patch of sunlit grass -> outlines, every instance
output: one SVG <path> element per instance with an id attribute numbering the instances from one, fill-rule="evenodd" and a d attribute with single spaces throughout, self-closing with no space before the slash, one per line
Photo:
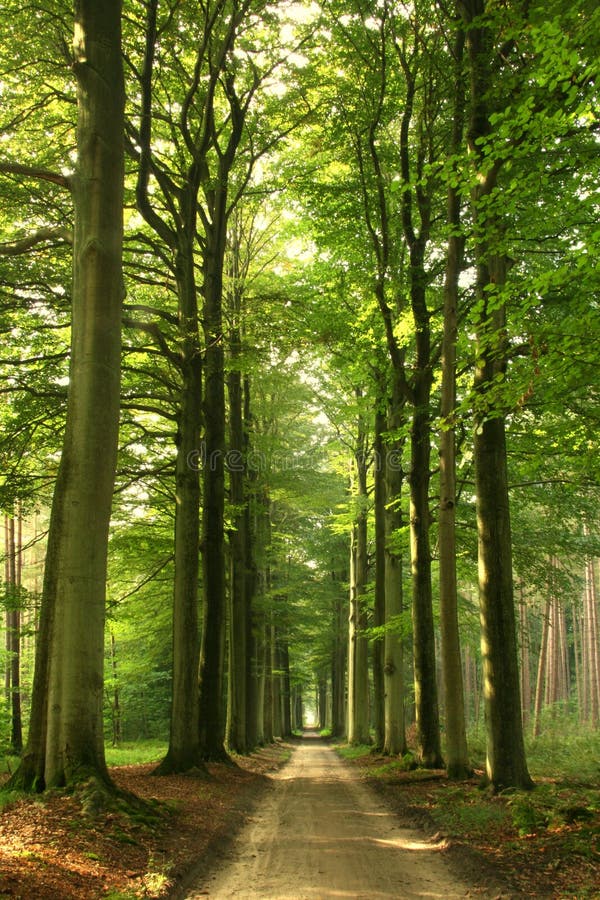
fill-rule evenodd
<path id="1" fill-rule="evenodd" d="M 151 762 L 159 762 L 165 755 L 168 748 L 166 742 L 150 741 L 141 741 L 143 742 L 125 743 L 115 747 L 111 746 L 107 746 L 105 750 L 107 765 L 112 766 L 139 765 Z"/>
<path id="2" fill-rule="evenodd" d="M 343 759 L 354 760 L 370 755 L 371 751 L 371 746 L 360 744 L 355 745 L 343 744 L 333 746 L 336 751 Z"/>

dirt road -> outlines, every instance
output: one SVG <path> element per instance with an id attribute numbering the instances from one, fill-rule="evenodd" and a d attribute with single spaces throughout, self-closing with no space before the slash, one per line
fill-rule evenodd
<path id="1" fill-rule="evenodd" d="M 493 897 L 498 894 L 456 880 L 444 856 L 442 844 L 426 840 L 419 832 L 403 826 L 394 814 L 381 807 L 381 800 L 344 765 L 330 748 L 316 737 L 307 736 L 294 752 L 288 764 L 273 777 L 274 783 L 250 822 L 242 829 L 228 855 L 215 872 L 186 894 L 187 900 L 231 900 L 328 900 L 335 897 L 356 900 L 435 898 Z"/>

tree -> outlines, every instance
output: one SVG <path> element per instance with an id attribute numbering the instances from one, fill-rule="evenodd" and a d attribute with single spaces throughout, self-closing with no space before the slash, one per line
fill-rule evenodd
<path id="1" fill-rule="evenodd" d="M 431 212 L 436 183 L 428 168 L 432 163 L 434 109 L 431 99 L 435 92 L 433 76 L 428 67 L 429 53 L 422 52 L 426 28 L 417 16 L 409 21 L 384 5 L 378 21 L 371 17 L 366 23 L 358 11 L 340 30 L 352 34 L 343 40 L 347 46 L 348 66 L 357 85 L 345 85 L 344 95 L 338 98 L 344 112 L 346 140 L 350 143 L 362 205 L 361 213 L 369 245 L 374 297 L 379 308 L 395 388 L 391 395 L 398 408 L 391 413 L 397 420 L 411 412 L 409 478 L 414 676 L 420 755 L 425 765 L 436 767 L 442 762 L 440 741 L 432 599 L 429 493 L 431 444 L 431 393 L 434 361 L 427 294 L 430 279 L 426 254 L 431 235 Z M 396 78 L 388 56 L 395 52 L 401 76 Z M 366 49 L 364 59 L 352 52 L 357 42 Z"/>
<path id="2" fill-rule="evenodd" d="M 402 408 L 397 381 L 393 378 L 392 393 L 388 406 L 388 440 L 384 443 L 385 451 L 382 464 L 384 474 L 386 494 L 384 575 L 385 581 L 385 608 L 384 667 L 385 691 L 384 722 L 384 751 L 391 755 L 403 754 L 406 750 L 404 703 L 404 649 L 405 627 L 403 623 L 403 525 L 401 501 L 401 492 L 403 476 L 402 460 L 405 441 L 405 431 L 399 413 Z"/>
<path id="3" fill-rule="evenodd" d="M 117 0 L 76 1 L 73 53 L 78 109 L 76 170 L 69 180 L 74 205 L 72 330 L 70 376 L 65 437 L 53 500 L 46 563 L 31 724 L 26 752 L 12 783 L 39 789 L 76 782 L 92 775 L 105 784 L 109 782 L 104 755 L 102 706 L 103 700 L 103 652 L 108 531 L 116 463 L 119 415 L 120 345 L 122 301 L 123 118 L 124 96 L 121 56 L 121 7 Z"/>
<path id="4" fill-rule="evenodd" d="M 479 401 L 475 422 L 474 448 L 479 558 L 479 592 L 481 615 L 487 738 L 487 777 L 496 790 L 509 786 L 528 788 L 531 784 L 526 762 L 522 726 L 514 602 L 505 421 L 502 411 L 488 405 L 489 392 L 506 371 L 505 314 L 502 292 L 509 263 L 501 248 L 501 237 L 487 200 L 496 191 L 500 162 L 485 159 L 482 144 L 492 131 L 488 97 L 491 79 L 494 38 L 491 21 L 485 19 L 485 6 L 480 0 L 458 3 L 465 22 L 470 73 L 470 117 L 467 139 L 477 175 L 473 180 L 472 205 L 475 227 L 476 293 L 479 312 L 478 331 L 478 357 L 475 375 L 475 393 Z"/>
<path id="5" fill-rule="evenodd" d="M 350 744 L 369 744 L 371 740 L 369 729 L 369 690 L 367 616 L 365 596 L 368 576 L 367 535 L 368 504 L 367 483 L 368 457 L 369 450 L 367 429 L 364 415 L 359 407 L 351 489 L 356 507 L 351 529 L 350 550 L 350 594 L 348 652 L 348 712 L 347 739 Z M 356 396 L 359 404 L 362 392 L 357 388 Z"/>
<path id="6" fill-rule="evenodd" d="M 11 748 L 14 753 L 20 754 L 23 748 L 23 734 L 21 692 L 21 624 L 22 550 L 22 517 L 19 510 L 16 516 L 6 516 L 4 521 L 6 552 L 5 561 L 6 619 L 6 648 L 7 652 L 6 679 L 7 698 L 11 711 Z"/>
<path id="7" fill-rule="evenodd" d="M 458 616 L 458 600 L 456 562 L 456 435 L 455 430 L 457 337 L 458 333 L 459 279 L 463 267 L 464 239 L 461 229 L 461 198 L 458 186 L 450 183 L 447 190 L 447 209 L 448 233 L 444 296 L 444 315 L 441 365 L 442 373 L 440 412 L 442 421 L 439 443 L 440 469 L 439 532 L 440 610 L 441 649 L 445 711 L 447 771 L 450 778 L 463 778 L 470 772 L 468 757 Z M 457 22 L 454 46 L 454 108 L 450 142 L 448 153 L 451 160 L 460 152 L 463 139 L 464 115 L 463 61 L 464 49 L 464 32 Z"/>

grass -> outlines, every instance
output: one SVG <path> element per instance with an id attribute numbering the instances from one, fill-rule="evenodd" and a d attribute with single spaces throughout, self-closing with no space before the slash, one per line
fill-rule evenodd
<path id="1" fill-rule="evenodd" d="M 138 742 L 124 743 L 116 747 L 111 746 L 107 746 L 105 750 L 107 765 L 112 766 L 137 765 L 153 762 L 158 762 L 165 756 L 168 746 L 166 742 L 156 741 L 144 741 Z"/>
<path id="2" fill-rule="evenodd" d="M 591 885 L 597 883 L 597 863 L 600 844 L 600 732 L 581 726 L 566 714 L 546 718 L 542 735 L 526 739 L 528 766 L 535 784 L 533 791 L 508 790 L 496 795 L 479 787 L 476 779 L 460 782 L 453 782 L 418 768 L 411 772 L 410 757 L 384 759 L 369 746 L 334 745 L 338 754 L 381 783 L 386 792 L 396 790 L 407 808 L 427 813 L 435 827 L 445 834 L 486 854 L 528 892 L 540 881 L 547 885 L 556 883 L 556 898 L 600 898 L 600 892 Z M 470 762 L 477 771 L 485 768 L 485 732 L 481 727 L 469 735 Z"/>
<path id="3" fill-rule="evenodd" d="M 7 754 L 5 755 L 0 755 L 0 775 L 11 775 L 19 765 L 20 759 L 18 756 Z"/>
<path id="4" fill-rule="evenodd" d="M 108 766 L 138 765 L 158 761 L 166 754 L 168 747 L 167 743 L 163 741 L 150 741 L 145 741 L 124 743 L 116 747 L 108 744 L 105 749 L 106 760 Z M 20 760 L 18 756 L 7 754 L 0 754 L 0 776 L 13 774 L 18 767 Z"/>
<path id="5" fill-rule="evenodd" d="M 342 758 L 350 760 L 360 759 L 362 757 L 370 755 L 371 751 L 371 747 L 362 744 L 356 745 L 339 744 L 333 747 Z"/>
<path id="6" fill-rule="evenodd" d="M 555 777 L 558 773 L 565 779 L 583 784 L 591 784 L 600 782 L 600 731 L 582 726 L 575 726 L 572 721 L 565 716 L 548 723 L 540 737 L 529 737 L 527 741 L 527 753 L 530 770 L 533 777 Z"/>

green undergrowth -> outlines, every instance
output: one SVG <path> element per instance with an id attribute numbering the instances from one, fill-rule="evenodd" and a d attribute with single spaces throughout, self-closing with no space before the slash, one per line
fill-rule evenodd
<path id="1" fill-rule="evenodd" d="M 0 788 L 2 784 L 7 778 L 13 774 L 18 767 L 19 763 L 19 757 L 7 754 L 0 756 Z M 0 790 L 0 811 L 16 802 L 25 796 L 23 792 L 14 790 Z"/>
<path id="2" fill-rule="evenodd" d="M 403 758 L 386 758 L 368 746 L 336 745 L 337 753 L 379 785 L 383 792 L 390 792 L 404 808 L 427 816 L 433 827 L 453 839 L 490 855 L 527 892 L 538 878 L 549 884 L 560 877 L 554 897 L 577 898 L 600 897 L 590 885 L 597 882 L 597 861 L 600 857 L 600 734 L 580 729 L 545 733 L 534 741 L 529 741 L 528 766 L 536 784 L 533 791 L 507 790 L 497 794 L 483 788 L 479 776 L 460 782 L 449 781 L 443 773 L 414 768 L 414 758 L 409 754 Z M 476 769 L 482 770 L 485 748 L 476 745 L 472 759 Z"/>
<path id="3" fill-rule="evenodd" d="M 534 778 L 554 778 L 558 775 L 564 779 L 583 784 L 598 784 L 600 780 L 600 730 L 570 725 L 568 720 L 559 719 L 545 728 L 540 736 L 527 738 L 527 753 L 530 770 Z"/>
<path id="4" fill-rule="evenodd" d="M 166 754 L 168 746 L 166 742 L 154 741 L 142 741 L 121 744 L 117 746 L 107 745 L 105 749 L 106 762 L 108 766 L 140 765 L 158 761 Z M 17 770 L 20 760 L 18 756 L 8 753 L 0 754 L 0 779 L 11 775 Z"/>
<path id="5" fill-rule="evenodd" d="M 0 756 L 0 776 L 11 775 L 15 771 L 19 764 L 20 758 L 14 755 L 7 754 Z"/>
<path id="6" fill-rule="evenodd" d="M 139 742 L 124 743 L 117 746 L 107 746 L 105 750 L 106 760 L 108 766 L 142 765 L 147 763 L 160 761 L 166 754 L 169 746 L 166 742 L 154 741 L 141 741 Z"/>
<path id="7" fill-rule="evenodd" d="M 338 744 L 333 747 L 341 757 L 348 760 L 355 760 L 364 757 L 368 757 L 371 753 L 371 747 L 363 744 L 354 745 L 346 744 Z"/>

